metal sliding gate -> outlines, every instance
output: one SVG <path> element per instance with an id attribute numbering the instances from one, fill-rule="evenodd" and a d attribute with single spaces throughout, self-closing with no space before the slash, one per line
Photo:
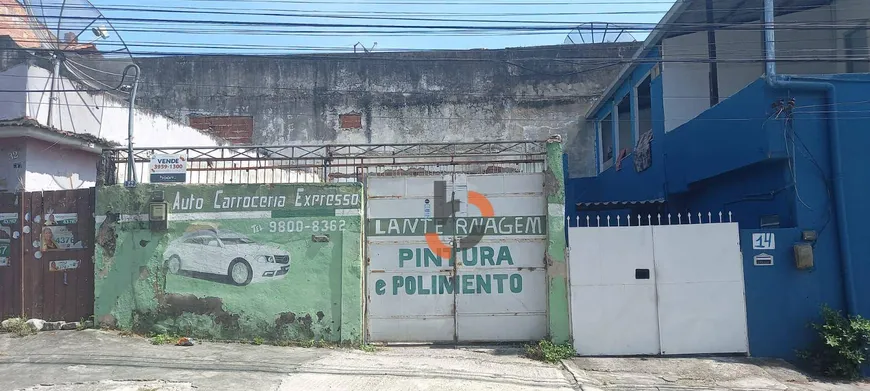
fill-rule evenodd
<path id="1" fill-rule="evenodd" d="M 473 174 L 455 173 L 440 175 L 385 177 L 368 177 L 367 182 L 367 221 L 368 273 L 367 278 L 368 336 L 371 341 L 404 342 L 524 341 L 543 338 L 547 331 L 547 305 L 546 272 L 544 259 L 546 246 L 546 202 L 543 186 L 543 172 L 524 173 Z M 448 206 L 446 213 L 438 213 L 439 204 Z"/>

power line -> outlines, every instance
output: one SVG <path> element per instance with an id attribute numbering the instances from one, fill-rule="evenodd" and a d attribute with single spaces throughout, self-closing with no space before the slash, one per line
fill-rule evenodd
<path id="1" fill-rule="evenodd" d="M 311 27 L 334 28 L 372 28 L 376 29 L 391 28 L 414 30 L 473 30 L 496 31 L 562 31 L 575 29 L 577 24 L 564 24 L 559 26 L 531 25 L 476 26 L 472 25 L 435 25 L 421 26 L 386 24 L 313 23 L 258 21 L 195 20 L 190 19 L 121 17 L 103 18 L 116 21 L 150 23 L 171 23 L 201 25 L 259 26 L 276 27 Z M 731 30 L 762 30 L 765 26 L 761 23 L 744 23 L 738 26 L 719 23 L 669 23 L 665 28 L 653 23 L 627 24 L 626 28 L 648 29 L 650 30 L 666 28 L 672 31 L 679 31 L 678 28 L 723 28 L 727 27 Z M 843 28 L 847 27 L 851 29 L 863 25 L 864 19 L 855 19 L 849 24 L 838 22 L 824 21 L 780 22 L 776 24 L 775 29 L 818 29 L 827 30 Z M 70 16 L 47 16 L 43 18 L 53 20 L 57 19 L 93 21 L 94 17 Z M 13 14 L 0 14 L 6 17 L 21 17 Z M 543 23 L 537 20 L 530 23 Z"/>
<path id="2" fill-rule="evenodd" d="M 278 59 L 285 60 L 374 61 L 397 61 L 420 62 L 442 61 L 451 62 L 498 62 L 516 65 L 510 62 L 535 61 L 552 61 L 580 65 L 584 63 L 610 64 L 649 63 L 750 63 L 767 62 L 766 58 L 760 55 L 752 55 L 750 50 L 738 49 L 731 52 L 724 48 L 722 54 L 750 54 L 742 57 L 705 59 L 705 53 L 689 51 L 683 53 L 697 54 L 697 56 L 666 55 L 662 58 L 652 58 L 614 59 L 614 56 L 598 57 L 593 55 L 583 56 L 539 57 L 484 57 L 472 58 L 465 56 L 436 56 L 445 52 L 456 54 L 466 54 L 474 50 L 429 50 L 394 52 L 346 53 L 334 53 L 312 54 L 308 53 L 284 54 L 239 54 L 195 52 L 130 51 L 131 54 L 158 56 L 171 56 L 177 59 L 179 63 L 189 62 L 193 59 L 200 61 L 205 58 L 219 58 L 223 62 Z M 777 51 L 776 62 L 837 62 L 866 60 L 867 56 L 857 55 L 829 56 L 836 49 L 822 48 L 795 48 Z M 34 53 L 66 53 L 84 55 L 82 59 L 91 62 L 118 63 L 119 59 L 86 57 L 90 54 L 73 49 L 35 49 L 20 47 L 0 50 Z M 142 45 L 157 47 L 184 47 L 204 49 L 222 49 L 233 48 L 233 45 L 196 44 L 184 45 L 172 45 L 158 43 Z M 582 51 L 614 53 L 611 48 L 601 46 L 600 50 L 584 50 Z M 241 49 L 263 47 L 258 45 L 236 45 L 235 48 Z M 277 49 L 293 49 L 297 47 L 284 47 L 276 46 Z M 38 40 L 22 40 L 22 42 L 38 43 Z M 415 57 L 401 53 L 420 54 Z M 801 55 L 783 55 L 794 52 Z M 668 53 L 681 52 L 677 50 Z M 505 49 L 506 53 L 512 49 Z M 817 41 L 828 41 L 821 39 Z"/>
<path id="3" fill-rule="evenodd" d="M 126 44 L 141 47 L 180 48 L 232 49 L 234 50 L 255 49 L 296 50 L 325 51 L 332 52 L 339 50 L 352 50 L 352 47 L 330 46 L 326 47 L 314 46 L 255 44 L 211 44 L 192 42 L 146 41 L 128 41 Z M 691 54 L 695 53 L 706 56 L 708 52 L 697 50 L 687 50 L 687 48 L 698 48 L 705 49 L 708 44 L 686 44 L 674 49 L 669 49 L 667 57 L 679 59 L 673 54 Z M 777 49 L 777 54 L 802 53 L 808 53 L 823 54 L 827 52 L 837 53 L 843 50 L 836 48 L 797 48 Z M 382 51 L 367 54 L 370 55 L 384 54 L 396 52 L 426 53 L 449 52 L 458 52 L 454 50 L 409 49 L 401 48 L 383 48 Z M 749 54 L 753 51 L 744 47 L 730 47 L 723 45 L 716 50 L 719 57 L 728 54 Z M 566 62 L 578 59 L 573 57 L 530 57 L 528 58 L 515 58 L 516 61 L 532 60 L 536 61 L 557 60 Z M 833 39 L 804 39 L 800 40 L 778 40 L 778 44 L 793 42 L 805 44 L 811 42 L 833 42 Z M 19 39 L 17 43 L 44 43 L 40 40 Z M 870 52 L 868 48 L 862 49 L 852 49 L 853 56 L 857 53 Z M 122 45 L 121 43 L 110 43 L 104 46 L 112 47 Z M 590 51 L 591 47 L 584 47 L 584 51 Z M 754 51 L 761 53 L 761 49 Z M 36 50 L 25 48 L 25 50 Z M 542 49 L 532 48 L 538 50 Z"/>
<path id="4" fill-rule="evenodd" d="M 100 11 L 138 12 L 183 14 L 231 15 L 235 17 L 242 16 L 256 16 L 310 18 L 388 20 L 431 21 L 502 23 L 502 20 L 483 19 L 429 18 L 410 17 L 411 15 L 432 16 L 491 16 L 495 17 L 516 16 L 539 16 L 543 17 L 564 16 L 599 15 L 664 15 L 668 10 L 631 10 L 609 11 L 572 12 L 556 13 L 552 12 L 532 13 L 496 13 L 492 14 L 472 13 L 439 13 L 407 12 L 347 11 L 337 10 L 323 11 L 268 9 L 256 9 L 252 12 L 227 9 L 194 7 L 167 7 L 163 8 L 120 6 L 116 5 L 99 7 Z M 62 6 L 44 5 L 39 8 L 70 10 L 93 10 L 89 7 L 70 5 Z M 791 11 L 796 12 L 808 10 L 808 7 L 793 7 L 778 7 L 778 11 L 786 12 Z M 522 20 L 511 20 L 510 23 L 566 23 L 537 20 L 528 21 Z M 37 18 L 64 18 L 63 14 L 55 15 L 38 15 Z M 698 13 L 707 13 L 706 9 L 701 10 L 684 10 L 685 14 Z M 740 10 L 747 11 L 764 11 L 759 7 L 747 7 Z M 730 9 L 715 9 L 711 11 L 729 11 Z"/>

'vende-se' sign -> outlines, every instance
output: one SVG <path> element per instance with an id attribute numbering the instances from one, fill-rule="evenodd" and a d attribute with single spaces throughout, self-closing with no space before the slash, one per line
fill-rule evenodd
<path id="1" fill-rule="evenodd" d="M 182 154 L 155 154 L 151 156 L 150 167 L 150 183 L 174 183 L 178 182 L 182 183 L 186 182 L 186 166 L 187 168 L 186 157 Z"/>

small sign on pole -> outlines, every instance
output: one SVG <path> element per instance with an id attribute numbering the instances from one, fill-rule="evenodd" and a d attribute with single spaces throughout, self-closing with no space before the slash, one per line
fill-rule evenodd
<path id="1" fill-rule="evenodd" d="M 151 156 L 150 167 L 150 183 L 182 183 L 186 182 L 186 172 L 187 164 L 185 154 L 155 154 Z"/>

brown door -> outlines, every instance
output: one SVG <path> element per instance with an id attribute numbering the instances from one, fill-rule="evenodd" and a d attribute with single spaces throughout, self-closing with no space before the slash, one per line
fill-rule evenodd
<path id="1" fill-rule="evenodd" d="M 0 320 L 21 315 L 22 301 L 21 276 L 22 277 L 20 245 L 20 236 L 21 226 L 20 222 L 21 202 L 22 193 L 0 193 Z"/>
<path id="2" fill-rule="evenodd" d="M 76 321 L 90 317 L 93 313 L 94 291 L 94 266 L 93 262 L 94 246 L 94 188 L 85 189 L 23 193 L 23 214 L 19 220 L 21 228 L 21 241 L 13 240 L 21 245 L 23 268 L 23 314 L 28 317 L 53 321 L 57 320 Z"/>

